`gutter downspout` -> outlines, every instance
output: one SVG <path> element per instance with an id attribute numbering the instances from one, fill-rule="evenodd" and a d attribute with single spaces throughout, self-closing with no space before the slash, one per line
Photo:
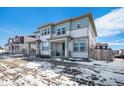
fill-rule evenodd
<path id="1" fill-rule="evenodd" d="M 89 59 L 89 27 L 88 25 L 87 29 L 88 41 L 88 61 Z"/>

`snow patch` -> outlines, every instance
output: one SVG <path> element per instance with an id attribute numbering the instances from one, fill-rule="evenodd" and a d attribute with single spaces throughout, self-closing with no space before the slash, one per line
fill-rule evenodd
<path id="1" fill-rule="evenodd" d="M 24 80 L 29 81 L 31 81 L 35 79 L 33 75 L 26 75 L 25 77 L 24 75 Z"/>
<path id="2" fill-rule="evenodd" d="M 37 64 L 30 62 L 26 64 L 26 68 L 33 69 L 37 69 L 40 64 Z"/>

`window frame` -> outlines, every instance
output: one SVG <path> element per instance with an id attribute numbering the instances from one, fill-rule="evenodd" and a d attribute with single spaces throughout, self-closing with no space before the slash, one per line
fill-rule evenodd
<path id="1" fill-rule="evenodd" d="M 47 34 L 49 35 L 50 31 L 49 27 L 47 30 Z"/>
<path id="2" fill-rule="evenodd" d="M 76 52 L 86 52 L 86 40 L 79 39 L 74 41 L 73 42 L 73 51 Z M 81 44 L 82 43 L 85 45 L 81 46 Z M 75 43 L 77 43 L 77 46 L 75 46 Z M 75 48 L 77 48 L 77 51 L 75 51 Z M 81 48 L 84 48 L 82 51 Z"/>
<path id="3" fill-rule="evenodd" d="M 62 27 L 62 32 L 61 33 L 62 35 L 66 33 L 66 28 L 64 27 Z M 63 34 L 63 32 L 64 32 L 64 33 Z"/>
<path id="4" fill-rule="evenodd" d="M 42 37 L 44 34 L 44 30 L 42 30 Z"/>
<path id="5" fill-rule="evenodd" d="M 77 29 L 80 29 L 81 28 L 81 24 L 79 23 L 77 23 Z"/>
<path id="6" fill-rule="evenodd" d="M 86 42 L 84 40 L 80 40 L 79 43 L 79 51 L 81 52 L 85 52 L 86 50 Z M 83 45 L 81 47 L 81 42 Z M 83 50 L 80 49 L 83 48 Z"/>
<path id="7" fill-rule="evenodd" d="M 47 41 L 45 42 L 43 42 L 42 45 L 42 51 L 48 51 L 49 49 L 49 42 Z"/>
<path id="8" fill-rule="evenodd" d="M 61 35 L 61 31 L 60 27 L 57 31 L 57 34 L 58 36 Z M 59 33 L 59 34 L 58 35 L 58 33 Z"/>
<path id="9" fill-rule="evenodd" d="M 74 52 L 78 52 L 79 51 L 78 48 L 79 44 L 78 46 L 78 43 L 79 42 L 74 42 L 73 45 L 73 50 Z M 77 43 L 76 47 L 75 45 Z M 77 50 L 74 49 L 77 48 Z"/>

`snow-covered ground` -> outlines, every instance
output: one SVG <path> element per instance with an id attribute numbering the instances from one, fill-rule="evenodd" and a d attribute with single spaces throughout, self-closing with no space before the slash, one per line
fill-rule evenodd
<path id="1" fill-rule="evenodd" d="M 61 64 L 57 64 L 53 62 L 41 61 L 28 61 L 30 62 L 20 59 L 22 58 L 14 58 L 7 56 L 2 56 L 0 62 L 0 85 L 7 85 L 26 86 L 28 85 L 33 86 L 37 85 L 50 86 L 74 86 L 81 85 L 79 86 L 90 85 L 114 85 L 112 86 L 120 85 L 124 85 L 124 62 L 115 62 L 98 61 L 92 60 L 92 62 L 86 62 L 82 61 L 79 59 L 78 61 L 74 61 L 59 59 L 60 58 L 55 59 L 53 59 Z"/>

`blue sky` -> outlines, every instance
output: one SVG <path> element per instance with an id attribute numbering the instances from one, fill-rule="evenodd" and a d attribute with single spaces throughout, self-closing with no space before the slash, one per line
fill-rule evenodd
<path id="1" fill-rule="evenodd" d="M 2 46 L 6 43 L 7 39 L 11 36 L 17 35 L 29 35 L 36 31 L 38 26 L 51 22 L 56 22 L 69 18 L 78 16 L 91 12 L 93 15 L 94 20 L 96 25 L 97 31 L 99 36 L 97 38 L 97 42 L 107 42 L 109 43 L 111 48 L 114 49 L 119 49 L 124 48 L 124 26 L 123 28 L 124 22 L 124 16 L 123 18 L 124 13 L 124 9 L 122 8 L 111 8 L 113 7 L 105 8 L 100 8 L 84 7 L 86 8 L 80 7 L 68 7 L 60 8 L 56 7 L 52 8 L 51 7 L 47 8 L 43 7 L 39 8 L 40 7 L 31 8 L 33 7 L 23 8 L 16 7 L 10 8 L 2 8 L 1 6 L 0 11 L 0 33 L 1 31 L 0 40 L 0 45 Z M 117 22 L 118 24 L 120 26 L 117 26 Z"/>

